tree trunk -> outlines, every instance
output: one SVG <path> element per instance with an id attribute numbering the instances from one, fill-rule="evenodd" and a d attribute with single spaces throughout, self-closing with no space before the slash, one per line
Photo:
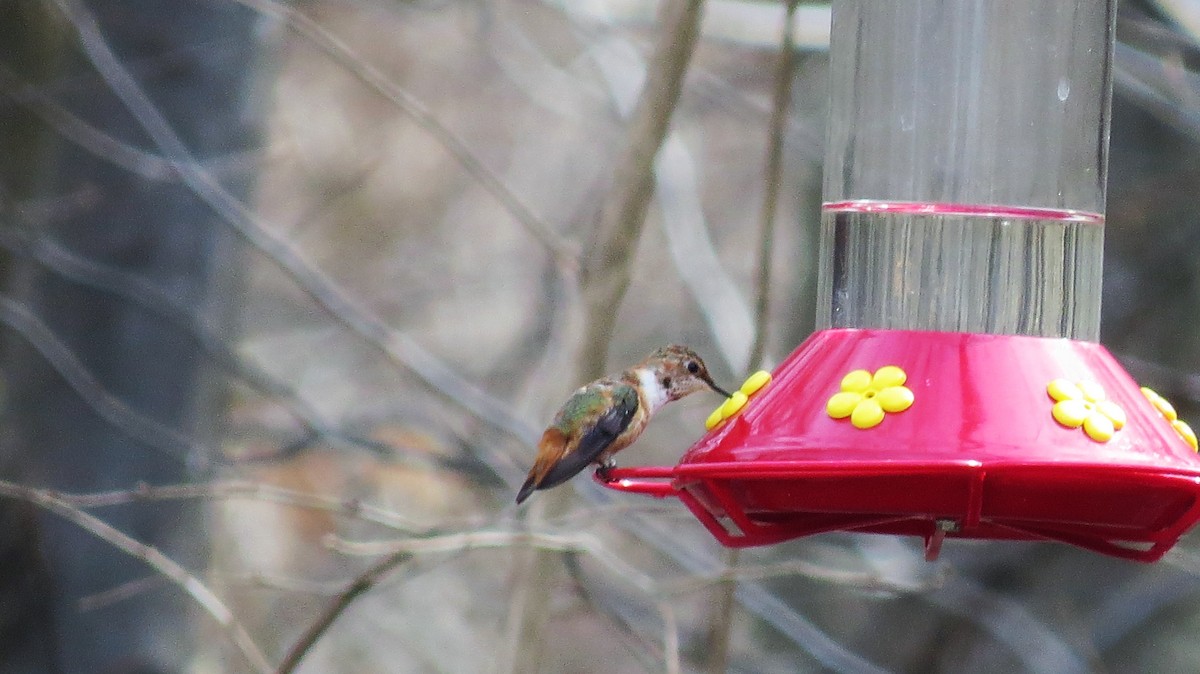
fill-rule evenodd
<path id="1" fill-rule="evenodd" d="M 133 489 L 140 483 L 161 484 L 203 478 L 216 458 L 214 437 L 222 411 L 219 381 L 189 332 L 124 295 L 144 283 L 219 326 L 229 324 L 229 291 L 236 280 L 233 236 L 209 207 L 180 182 L 142 125 L 92 64 L 77 28 L 92 15 L 107 46 L 198 161 L 208 166 L 238 166 L 228 160 L 256 146 L 255 129 L 243 95 L 253 66 L 253 13 L 232 4 L 170 0 L 135 0 L 46 3 L 16 0 L 0 4 L 0 230 L 4 235 L 2 292 L 8 307 L 0 333 L 4 370 L 4 432 L 0 449 L 0 478 L 66 491 Z M 0 638 L 0 672 L 125 672 L 181 671 L 193 654 L 197 641 L 187 596 L 141 562 L 71 524 L 14 502 L 0 503 L 0 522 L 30 522 L 23 536 L 0 526 Z M 194 570 L 203 571 L 208 547 L 202 502 L 141 503 L 97 512 L 104 520 Z M 236 194 L 246 193 L 250 172 L 217 175 Z M 149 426 L 128 421 L 138 415 L 196 441 L 182 444 Z M 140 589 L 122 600 L 79 602 L 121 587 Z M 67 258 L 32 254 L 47 244 L 69 252 Z M 72 357 L 95 387 L 70 374 Z M 116 146 L 78 129 L 89 127 L 120 143 Z M 116 288 L 94 283 L 98 273 L 118 280 Z M 68 359 L 53 358 L 56 343 L 66 348 Z"/>

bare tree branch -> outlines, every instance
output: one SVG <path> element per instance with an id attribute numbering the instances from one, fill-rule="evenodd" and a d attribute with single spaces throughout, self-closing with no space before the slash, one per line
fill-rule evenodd
<path id="1" fill-rule="evenodd" d="M 278 667 L 274 670 L 276 674 L 289 674 L 295 670 L 314 643 L 326 632 L 333 623 L 349 606 L 357 598 L 372 588 L 384 577 L 398 566 L 410 559 L 411 555 L 404 552 L 397 552 L 385 558 L 362 573 L 342 592 L 333 600 L 295 643 L 291 646 Z"/>
<path id="2" fill-rule="evenodd" d="M 380 579 L 397 566 L 419 554 L 460 553 L 475 549 L 516 546 L 529 546 L 556 554 L 585 550 L 610 565 L 628 574 L 618 576 L 632 581 L 641 575 L 593 539 L 582 534 L 564 535 L 518 531 L 471 531 L 462 533 L 398 540 L 363 542 L 350 542 L 331 535 L 326 540 L 326 546 L 343 554 L 360 555 L 386 555 L 384 559 L 359 576 L 330 603 L 318 619 L 289 650 L 275 674 L 289 674 L 313 645 L 327 630 L 352 601 L 376 585 Z"/>
<path id="3" fill-rule="evenodd" d="M 157 486 L 143 484 L 132 490 L 118 490 L 85 494 L 57 494 L 58 498 L 76 508 L 88 509 L 142 502 L 204 498 L 209 499 L 228 499 L 243 498 L 271 502 L 286 506 L 326 512 L 367 522 L 407 533 L 428 531 L 430 527 L 418 523 L 396 512 L 361 502 L 356 499 L 347 499 L 304 492 L 248 481 L 228 481 L 207 483 Z"/>
<path id="4" fill-rule="evenodd" d="M 584 269 L 586 318 L 585 347 L 582 356 L 582 381 L 592 380 L 604 374 L 608 345 L 611 341 L 617 314 L 631 277 L 632 262 L 645 220 L 646 211 L 654 190 L 654 162 L 667 132 L 669 123 L 680 95 L 690 59 L 699 33 L 704 0 L 670 0 L 662 6 L 659 38 L 652 56 L 642 94 L 630 120 L 626 141 L 614 169 L 612 187 L 601 208 L 595 241 L 588 251 Z"/>
<path id="5" fill-rule="evenodd" d="M 524 546 L 556 552 L 592 551 L 601 547 L 596 542 L 581 535 L 566 535 L 520 531 L 498 531 L 475 530 L 465 532 L 413 538 L 378 541 L 347 541 L 334 536 L 328 536 L 326 546 L 342 554 L 372 556 L 384 554 L 429 554 L 459 552 L 477 549 Z M 610 555 L 597 555 L 610 560 Z"/>
<path id="6" fill-rule="evenodd" d="M 25 486 L 6 481 L 0 481 L 0 497 L 21 500 L 53 513 L 101 539 L 123 552 L 142 561 L 174 583 L 195 600 L 220 626 L 254 669 L 263 674 L 273 671 L 264 655 L 226 604 L 199 579 L 154 547 L 145 544 L 116 529 L 102 520 L 85 512 L 49 491 Z"/>
<path id="7" fill-rule="evenodd" d="M 53 0 L 79 34 L 79 41 L 96 69 L 178 171 L 183 182 L 243 237 L 293 278 L 318 305 L 390 361 L 415 374 L 434 390 L 486 422 L 513 435 L 526 444 L 533 444 L 537 436 L 531 426 L 514 416 L 508 406 L 461 376 L 406 334 L 393 329 L 351 297 L 334 282 L 311 266 L 292 243 L 264 227 L 250 209 L 225 189 L 194 160 L 183 141 L 141 89 L 107 44 L 93 16 L 78 0 Z"/>
<path id="8" fill-rule="evenodd" d="M 737 585 L 736 598 L 741 604 L 818 661 L 823 668 L 835 671 L 875 674 L 886 671 L 838 642 L 811 622 L 800 612 L 760 585 L 750 582 L 742 582 Z M 630 517 L 621 522 L 625 527 L 674 561 L 684 570 L 693 574 L 708 574 L 718 562 L 706 553 L 688 545 L 675 528 L 656 518 Z"/>
<path id="9" fill-rule="evenodd" d="M 132 438 L 175 460 L 201 466 L 213 456 L 210 449 L 175 429 L 168 427 L 130 407 L 106 390 L 71 350 L 39 319 L 20 303 L 10 297 L 0 296 L 0 322 L 21 335 L 32 347 L 38 351 L 96 413 Z"/>
<path id="10" fill-rule="evenodd" d="M 51 241 L 10 230 L 0 230 L 0 247 L 35 260 L 47 269 L 66 279 L 120 296 L 167 320 L 193 337 L 200 348 L 220 366 L 260 393 L 274 397 L 302 424 L 315 434 L 333 443 L 350 442 L 348 436 L 324 420 L 314 407 L 301 398 L 285 383 L 254 363 L 239 356 L 202 317 L 195 316 L 189 309 L 179 305 L 165 292 L 135 275 L 82 258 Z"/>
<path id="11" fill-rule="evenodd" d="M 661 601 L 658 606 L 664 625 L 664 635 L 665 671 L 669 674 L 679 674 L 682 670 L 680 660 L 679 633 L 679 625 L 673 608 L 669 602 Z"/>
<path id="12" fill-rule="evenodd" d="M 578 255 L 575 244 L 557 233 L 551 226 L 536 215 L 491 171 L 478 159 L 465 142 L 445 126 L 415 97 L 371 65 L 342 40 L 308 16 L 296 9 L 275 0 L 232 0 L 266 15 L 275 17 L 285 23 L 291 30 L 304 37 L 371 89 L 395 105 L 416 122 L 441 144 L 461 166 L 501 203 L 504 208 L 536 239 L 552 253 L 563 271 L 573 274 L 576 267 Z"/>
<path id="13" fill-rule="evenodd" d="M 0 63 L 0 93 L 20 104 L 35 110 L 43 120 L 62 135 L 95 155 L 113 163 L 148 180 L 174 180 L 175 171 L 171 163 L 160 156 L 142 150 L 101 131 L 60 106 L 37 87 L 31 85 L 21 79 L 6 65 Z"/>
<path id="14" fill-rule="evenodd" d="M 717 574 L 701 574 L 660 583 L 660 591 L 665 595 L 682 594 L 720 584 L 722 588 L 729 586 L 736 587 L 738 581 L 778 578 L 801 578 L 836 585 L 841 585 L 868 592 L 883 592 L 907 594 L 922 592 L 943 587 L 950 572 L 946 568 L 922 582 L 907 582 L 891 580 L 873 572 L 848 571 L 801 560 L 789 560 L 782 562 L 759 565 L 730 565 Z"/>
<path id="15" fill-rule="evenodd" d="M 155 574 L 142 577 L 119 585 L 114 588 L 82 597 L 78 603 L 79 610 L 83 612 L 101 609 L 120 602 L 128 600 L 145 592 L 157 589 L 169 584 L 170 580 L 161 575 Z"/>

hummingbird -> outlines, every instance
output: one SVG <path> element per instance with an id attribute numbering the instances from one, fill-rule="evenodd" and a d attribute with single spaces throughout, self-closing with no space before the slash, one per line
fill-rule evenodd
<path id="1" fill-rule="evenodd" d="M 603 377 L 577 389 L 558 411 L 539 441 L 536 459 L 516 498 L 518 505 L 536 490 L 552 488 L 570 479 L 592 463 L 599 464 L 602 476 L 615 467 L 614 454 L 632 444 L 643 431 L 652 415 L 667 403 L 707 388 L 728 398 L 730 394 L 715 384 L 701 358 L 687 346 L 669 345 L 656 350 L 638 364 L 618 374 Z"/>

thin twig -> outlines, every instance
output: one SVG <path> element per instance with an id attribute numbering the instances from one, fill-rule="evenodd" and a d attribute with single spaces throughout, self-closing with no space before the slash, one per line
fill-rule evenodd
<path id="1" fill-rule="evenodd" d="M 649 63 L 644 87 L 629 122 L 626 144 L 616 161 L 611 190 L 601 207 L 595 243 L 588 252 L 585 264 L 586 344 L 582 357 L 582 382 L 604 375 L 607 348 L 612 336 L 618 312 L 631 278 L 632 261 L 644 226 L 647 209 L 654 190 L 654 162 L 667 133 L 670 121 L 680 96 L 690 60 L 699 35 L 704 0 L 671 0 L 663 4 L 660 25 L 660 35 Z"/>
<path id="2" fill-rule="evenodd" d="M 60 134 L 95 156 L 100 157 L 148 180 L 160 181 L 175 180 L 175 172 L 170 162 L 159 156 L 145 151 L 105 133 L 72 113 L 56 102 L 39 87 L 31 85 L 19 77 L 6 64 L 0 64 L 0 96 L 6 97 L 36 112 L 43 120 Z"/>
<path id="3" fill-rule="evenodd" d="M 348 541 L 334 535 L 327 536 L 326 546 L 342 554 L 349 555 L 372 556 L 401 553 L 414 554 L 427 554 L 469 551 L 467 550 L 517 546 L 526 546 L 556 552 L 589 551 L 595 547 L 594 543 L 579 535 L 566 535 L 520 531 L 496 531 L 476 530 L 467 532 L 396 540 L 374 541 Z"/>
<path id="4" fill-rule="evenodd" d="M 217 572 L 210 574 L 213 581 L 228 585 L 237 585 L 326 598 L 334 596 L 342 592 L 351 580 L 334 580 L 319 581 L 257 571 L 237 574 Z"/>
<path id="5" fill-rule="evenodd" d="M 944 587 L 951 569 L 942 569 L 927 580 L 916 582 L 899 582 L 880 577 L 877 573 L 848 571 L 824 566 L 803 560 L 788 560 L 770 564 L 730 568 L 718 573 L 704 573 L 659 581 L 648 576 L 628 563 L 624 558 L 615 556 L 600 541 L 588 536 L 582 536 L 576 539 L 577 549 L 566 554 L 568 561 L 582 554 L 606 567 L 610 577 L 630 584 L 644 594 L 656 599 L 659 606 L 673 598 L 725 581 L 739 581 L 738 588 L 745 591 L 740 599 L 754 605 L 751 594 L 760 599 L 770 596 L 752 581 L 773 578 L 795 577 L 849 587 L 860 591 L 905 594 L 924 593 Z M 849 665 L 845 671 L 876 671 L 862 661 L 856 661 L 850 653 L 841 649 L 782 603 L 776 602 L 762 617 L 768 624 L 775 625 L 794 638 L 805 635 L 798 643 L 812 649 L 824 661 L 833 662 L 840 658 Z M 579 563 L 567 563 L 586 599 L 607 613 L 614 612 L 591 589 Z M 682 555 L 682 542 L 664 537 L 659 530 L 642 531 L 650 545 L 662 545 L 670 552 Z M 623 617 L 617 614 L 612 617 L 628 630 Z M 699 557 L 694 549 L 689 556 Z M 563 547 L 569 547 L 570 543 L 565 541 Z"/>
<path id="6" fill-rule="evenodd" d="M 332 624 L 349 606 L 355 599 L 375 586 L 385 575 L 412 557 L 407 552 L 399 551 L 385 558 L 362 573 L 341 593 L 329 603 L 319 617 L 290 648 L 275 671 L 275 674 L 289 674 L 295 670 L 314 643 L 327 631 Z"/>
<path id="7" fill-rule="evenodd" d="M 88 509 L 142 502 L 195 499 L 223 499 L 244 498 L 272 502 L 287 506 L 327 512 L 375 524 L 406 533 L 424 532 L 430 529 L 398 513 L 355 500 L 321 495 L 247 481 L 218 482 L 157 486 L 143 484 L 132 490 L 119 490 L 82 494 L 56 494 L 58 498 L 76 508 Z"/>
<path id="8" fill-rule="evenodd" d="M 226 604 L 199 579 L 155 547 L 142 543 L 98 518 L 83 511 L 50 491 L 25 486 L 6 481 L 0 481 L 0 497 L 22 500 L 53 513 L 112 545 L 119 550 L 143 562 L 170 580 L 195 600 L 222 628 L 256 671 L 266 673 L 272 670 L 264 655 Z"/>
<path id="9" fill-rule="evenodd" d="M 529 233 L 552 253 L 562 270 L 573 274 L 577 264 L 577 253 L 575 244 L 559 234 L 528 207 L 491 171 L 477 158 L 464 141 L 446 127 L 419 100 L 362 58 L 352 48 L 326 28 L 301 11 L 275 0 L 232 0 L 281 21 L 290 29 L 305 38 L 368 87 L 399 108 L 443 146 L 449 154 L 499 202 Z"/>
<path id="10" fill-rule="evenodd" d="M 427 536 L 377 541 L 347 541 L 336 536 L 327 537 L 326 546 L 343 554 L 375 556 L 402 552 L 414 555 L 427 554 L 460 553 L 471 550 L 513 547 L 531 548 L 556 554 L 571 553 L 583 553 L 609 569 L 616 578 L 642 592 L 660 596 L 659 583 L 629 563 L 594 536 L 580 532 L 565 534 L 546 531 L 508 530 L 476 530 Z"/>
<path id="11" fill-rule="evenodd" d="M 617 629 L 626 646 L 645 672 L 656 672 L 661 670 L 660 663 L 665 662 L 665 655 L 662 651 L 662 640 L 653 638 L 642 621 L 642 612 L 621 597 L 614 594 L 607 586 L 594 587 L 580 562 L 582 555 L 568 552 L 562 558 L 568 574 L 574 582 L 576 593 L 595 611 L 606 616 Z"/>
<path id="12" fill-rule="evenodd" d="M 400 564 L 422 554 L 461 553 L 476 549 L 518 546 L 528 546 L 559 554 L 566 552 L 587 552 L 612 569 L 617 577 L 636 583 L 640 574 L 592 537 L 581 534 L 558 534 L 521 531 L 477 531 L 386 541 L 348 541 L 332 535 L 327 537 L 326 546 L 342 554 L 357 555 L 385 555 L 383 560 L 359 576 L 328 605 L 326 609 L 289 650 L 275 674 L 290 674 L 315 642 L 320 639 L 351 602 L 377 584 L 383 576 Z M 639 588 L 647 592 L 647 580 L 643 579 Z"/>
<path id="13" fill-rule="evenodd" d="M 801 560 L 790 560 L 782 562 L 760 565 L 728 566 L 719 574 L 703 574 L 686 577 L 661 583 L 660 590 L 666 596 L 688 593 L 718 584 L 735 587 L 738 581 L 778 578 L 799 578 L 852 588 L 865 592 L 882 592 L 908 594 L 929 591 L 942 587 L 949 576 L 949 567 L 940 570 L 925 580 L 918 582 L 906 582 L 890 580 L 872 572 L 850 571 L 828 567 Z"/>
<path id="14" fill-rule="evenodd" d="M 286 384 L 255 364 L 239 356 L 203 319 L 195 317 L 155 286 L 136 276 L 80 257 L 50 241 L 17 231 L 0 232 L 0 245 L 31 258 L 62 277 L 119 295 L 164 318 L 192 336 L 205 353 L 222 367 L 261 393 L 279 399 L 292 415 L 314 433 L 334 445 L 354 445 L 376 451 L 379 447 L 343 433 L 324 420 L 316 409 L 301 398 Z M 63 135 L 98 157 L 115 163 L 148 179 L 176 181 L 179 177 L 174 163 L 118 140 L 73 115 L 36 87 L 25 82 L 4 65 L 0 63 L 0 89 L 18 103 L 29 107 Z"/>
<path id="15" fill-rule="evenodd" d="M 736 594 L 738 602 L 748 611 L 753 613 L 804 652 L 811 654 L 824 670 L 873 673 L 886 671 L 867 660 L 853 650 L 839 643 L 811 622 L 799 611 L 782 600 L 773 592 L 755 582 L 738 582 Z M 690 536 L 681 535 L 679 528 L 660 519 L 633 516 L 621 520 L 622 527 L 678 565 L 686 572 L 702 575 L 710 573 L 717 562 L 701 548 L 696 546 Z"/>
<path id="16" fill-rule="evenodd" d="M 536 430 L 513 414 L 506 404 L 463 377 L 406 334 L 393 329 L 377 316 L 352 298 L 336 283 L 310 265 L 298 249 L 287 239 L 270 231 L 248 207 L 234 196 L 196 162 L 181 138 L 109 47 L 94 17 L 79 0 L 53 0 L 79 34 L 79 43 L 101 76 L 179 173 L 182 182 L 217 213 L 241 236 L 277 265 L 299 285 L 318 306 L 390 361 L 410 371 L 448 400 L 462 407 L 480 419 L 512 435 L 530 446 L 536 441 Z"/>
<path id="17" fill-rule="evenodd" d="M 154 574 L 123 583 L 107 590 L 84 596 L 77 603 L 78 609 L 81 613 L 100 609 L 132 598 L 146 592 L 168 586 L 170 580 L 160 575 Z"/>
<path id="18" fill-rule="evenodd" d="M 130 407 L 107 390 L 69 348 L 35 315 L 19 302 L 9 297 L 0 295 L 0 321 L 23 337 L 98 415 L 133 439 L 179 462 L 199 467 L 204 465 L 215 456 L 208 448 L 182 433 Z"/>
<path id="19" fill-rule="evenodd" d="M 288 385 L 257 365 L 239 356 L 204 319 L 195 316 L 156 286 L 133 274 L 80 257 L 52 241 L 41 238 L 35 239 L 27 233 L 17 230 L 0 230 L 0 247 L 35 260 L 45 268 L 65 279 L 120 296 L 163 318 L 191 336 L 204 353 L 224 369 L 260 393 L 277 399 L 308 430 L 333 444 L 351 443 L 353 439 L 326 422 L 316 410 L 293 391 Z"/>

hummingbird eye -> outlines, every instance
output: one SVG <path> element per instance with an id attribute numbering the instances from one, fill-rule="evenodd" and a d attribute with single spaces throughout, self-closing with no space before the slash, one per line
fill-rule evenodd
<path id="1" fill-rule="evenodd" d="M 686 368 L 690 374 L 698 374 L 700 370 L 700 367 L 698 363 L 694 361 L 688 361 L 686 364 Z"/>

